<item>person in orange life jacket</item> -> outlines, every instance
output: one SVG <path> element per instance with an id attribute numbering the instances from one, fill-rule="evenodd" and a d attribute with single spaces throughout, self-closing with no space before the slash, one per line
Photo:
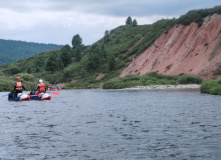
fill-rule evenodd
<path id="1" fill-rule="evenodd" d="M 21 81 L 20 77 L 17 77 L 17 81 L 14 86 L 14 91 L 17 96 L 18 93 L 22 93 L 23 88 L 25 91 L 26 89 L 23 85 Z"/>
<path id="2" fill-rule="evenodd" d="M 40 93 L 45 93 L 46 91 L 45 83 L 44 85 L 42 78 L 41 80 L 40 78 L 39 83 L 37 86 L 35 91 L 38 91 Z"/>

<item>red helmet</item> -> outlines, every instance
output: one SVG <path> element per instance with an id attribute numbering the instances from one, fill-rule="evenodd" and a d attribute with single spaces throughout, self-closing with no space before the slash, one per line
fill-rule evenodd
<path id="1" fill-rule="evenodd" d="M 20 81 L 20 77 L 17 77 L 17 81 Z"/>

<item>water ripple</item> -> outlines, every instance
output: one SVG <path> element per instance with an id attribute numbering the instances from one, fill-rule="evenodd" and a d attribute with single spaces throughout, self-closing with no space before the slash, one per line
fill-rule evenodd
<path id="1" fill-rule="evenodd" d="M 122 159 L 133 160 L 137 159 L 152 160 L 169 160 L 173 159 L 198 160 L 209 160 L 207 159 L 219 160 L 221 156 L 220 150 L 221 134 L 221 112 L 220 108 L 221 100 L 220 96 L 214 96 L 202 94 L 196 91 L 178 91 L 162 90 L 163 91 L 142 90 L 63 90 L 59 96 L 53 94 L 51 101 L 8 102 L 6 98 L 1 101 L 0 120 L 1 128 L 0 132 L 1 136 L 0 141 L 0 159 L 8 160 L 37 159 L 42 159 L 46 160 L 55 159 L 59 160 L 80 159 L 90 160 L 117 159 Z"/>

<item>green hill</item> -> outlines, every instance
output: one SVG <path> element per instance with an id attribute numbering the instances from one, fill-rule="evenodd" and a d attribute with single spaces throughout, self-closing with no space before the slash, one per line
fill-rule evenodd
<path id="1" fill-rule="evenodd" d="M 23 58 L 30 57 L 38 53 L 44 52 L 47 51 L 60 49 L 62 47 L 61 45 L 49 44 L 38 43 L 28 42 L 21 41 L 9 40 L 0 39 L 0 65 L 3 64 L 8 63 L 15 62 Z"/>
<path id="2" fill-rule="evenodd" d="M 81 43 L 82 39 L 79 35 L 75 35 L 72 41 L 73 47 L 66 45 L 59 50 L 43 52 L 35 55 L 31 57 L 22 59 L 14 63 L 6 64 L 0 66 L 0 91 L 9 90 L 18 76 L 20 76 L 29 90 L 32 90 L 34 86 L 38 83 L 38 79 L 41 78 L 48 84 L 50 83 L 54 84 L 59 83 L 67 83 L 66 88 L 98 88 L 104 83 L 112 79 L 115 79 L 125 67 L 129 65 L 131 61 L 151 45 L 163 32 L 167 33 L 168 30 L 175 25 L 180 24 L 187 25 L 192 22 L 196 22 L 201 25 L 203 18 L 211 14 L 217 13 L 221 14 L 221 6 L 217 6 L 211 9 L 195 10 L 191 11 L 177 19 L 162 19 L 150 25 L 126 25 L 120 26 L 110 31 L 106 31 L 104 37 L 92 45 L 90 46 L 85 46 Z M 138 78 L 133 76 L 128 78 L 132 81 Z M 146 79 L 142 80 L 146 82 Z"/>

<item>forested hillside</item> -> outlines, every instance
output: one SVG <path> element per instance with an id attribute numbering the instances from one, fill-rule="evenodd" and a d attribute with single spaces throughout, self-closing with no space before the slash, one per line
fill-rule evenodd
<path id="1" fill-rule="evenodd" d="M 62 47 L 61 45 L 49 44 L 38 43 L 28 42 L 21 41 L 9 40 L 0 39 L 0 65 L 3 64 L 8 63 L 15 62 L 23 58 L 30 57 L 38 53 L 44 52 L 47 51 L 60 49 Z"/>
<path id="2" fill-rule="evenodd" d="M 211 9 L 195 10 L 191 11 L 177 19 L 176 18 L 170 19 L 162 19 L 150 25 L 138 25 L 138 22 L 130 17 L 126 20 L 126 24 L 109 31 L 108 30 L 104 31 L 104 37 L 102 38 L 91 46 L 84 46 L 82 43 L 82 38 L 78 34 L 73 36 L 72 41 L 72 46 L 66 45 L 58 50 L 45 52 L 20 60 L 15 63 L 5 64 L 0 66 L 0 91 L 9 89 L 13 84 L 16 79 L 16 76 L 20 76 L 29 90 L 31 90 L 38 83 L 38 79 L 42 78 L 47 84 L 66 83 L 66 88 L 95 88 L 102 87 L 105 82 L 112 81 L 114 85 L 118 83 L 119 86 L 125 83 L 125 79 L 120 82 L 118 78 L 123 69 L 127 67 L 134 59 L 141 54 L 155 42 L 162 33 L 168 34 L 169 29 L 179 24 L 188 25 L 192 22 L 198 23 L 198 27 L 201 26 L 204 18 L 215 13 L 221 13 L 221 6 L 217 6 Z M 144 84 L 154 84 L 156 79 L 156 74 L 151 74 L 154 79 L 150 83 L 146 83 L 150 81 L 149 77 L 144 77 L 142 78 L 131 76 L 126 80 L 130 85 L 137 85 L 130 81 L 136 80 Z M 177 83 L 173 79 L 170 83 Z M 156 49 L 159 46 L 155 46 Z M 168 77 L 166 78 L 170 79 L 172 78 Z M 164 82 L 161 79 L 160 82 Z"/>

